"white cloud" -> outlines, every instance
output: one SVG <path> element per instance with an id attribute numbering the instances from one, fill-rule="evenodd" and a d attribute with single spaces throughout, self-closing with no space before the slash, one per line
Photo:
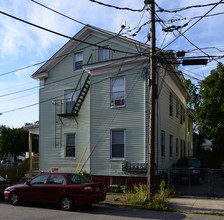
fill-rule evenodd
<path id="1" fill-rule="evenodd" d="M 0 74 L 45 60 L 51 57 L 68 39 L 56 35 L 20 22 L 6 16 L 0 14 Z M 40 0 L 39 2 L 75 19 L 85 23 L 118 33 L 119 32 L 122 19 L 126 19 L 128 25 L 131 29 L 137 26 L 143 13 L 118 10 L 100 5 L 86 0 L 56 0 L 52 1 L 46 0 Z M 46 9 L 30 1 L 6 0 L 0 2 L 1 10 L 12 15 L 44 27 L 69 36 L 75 35 L 83 26 Z M 203 19 L 187 32 L 186 35 L 193 43 L 200 47 L 217 46 L 220 48 L 223 44 L 223 38 L 224 28 L 222 24 L 223 15 Z M 23 89 L 31 87 L 31 84 L 24 85 L 28 82 L 33 82 L 30 76 L 37 67 L 32 67 L 0 78 L 0 95 L 12 91 L 17 91 L 22 88 L 16 86 L 24 84 Z M 4 124 L 21 126 L 26 122 L 30 122 L 38 120 L 38 106 L 0 116 L 0 124 Z M 39 99 L 33 91 L 28 92 L 14 95 L 4 99 L 6 102 L 1 106 L 0 111 L 14 109 L 20 106 L 25 106 L 35 102 Z M 173 18 L 190 18 L 195 16 L 202 15 L 209 10 L 212 6 L 209 7 L 186 10 L 176 13 L 157 13 L 161 19 L 166 20 Z M 182 1 L 160 1 L 156 2 L 163 8 L 168 9 L 180 8 L 191 5 L 196 5 L 211 3 L 211 0 L 194 0 Z M 103 0 L 102 2 L 115 5 L 122 7 L 129 7 L 135 9 L 139 9 L 143 8 L 143 0 L 124 0 L 120 1 L 110 0 Z M 182 37 L 179 38 L 166 49 L 179 50 L 185 50 L 191 49 L 195 48 Z M 198 74 L 208 74 L 210 70 L 215 68 L 216 63 L 212 62 L 207 66 L 194 70 L 194 67 L 188 69 Z M 156 22 L 157 35 L 155 40 L 158 48 L 163 41 L 165 36 L 159 23 Z M 146 25 L 135 38 L 136 39 L 143 42 L 146 38 L 150 25 Z M 165 39 L 164 47 L 176 37 L 171 32 Z M 223 3 L 210 13 L 222 12 L 224 8 Z M 141 24 L 149 20 L 149 11 L 145 12 Z M 184 25 L 188 20 L 173 22 L 174 25 Z M 190 27 L 197 19 L 191 21 L 187 27 L 183 28 L 183 31 Z M 3 90 L 3 89 L 11 86 L 11 89 Z M 173 23 L 165 24 L 169 27 Z M 33 86 L 39 84 L 36 81 Z M 10 99 L 14 99 L 11 101 L 6 101 Z M 4 100 L 0 98 L 0 102 Z"/>

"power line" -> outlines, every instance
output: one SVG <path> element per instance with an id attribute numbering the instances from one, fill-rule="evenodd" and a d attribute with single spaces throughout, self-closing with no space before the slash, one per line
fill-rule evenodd
<path id="1" fill-rule="evenodd" d="M 21 90 L 14 92 L 2 95 L 0 95 L 0 98 L 3 97 L 12 95 L 28 91 L 34 89 L 39 88 L 39 86 L 35 86 L 35 87 L 30 88 L 22 90 Z M 57 80 L 47 84 L 45 84 L 46 86 L 60 82 L 66 80 L 79 76 L 80 76 L 80 73 L 79 73 L 75 75 L 74 75 L 64 78 Z M 116 60 L 113 60 L 115 61 L 106 65 L 105 64 L 105 68 L 107 66 L 114 65 L 118 63 L 120 63 L 120 59 Z M 139 56 L 142 56 L 140 55 L 139 55 L 135 57 L 134 56 L 135 60 L 137 60 Z"/>
<path id="2" fill-rule="evenodd" d="M 174 19 L 174 18 L 167 20 L 165 20 L 162 22 L 167 23 L 172 23 L 177 21 L 188 20 L 192 20 L 203 17 L 201 16 L 193 16 L 195 17 L 188 18 L 184 17 L 186 18 L 181 17 L 183 18 L 178 18 Z M 216 13 L 209 15 L 203 16 L 206 17 L 210 17 L 219 15 L 223 15 L 224 13 L 224 12 L 219 12 L 221 13 Z M 159 21 L 161 20 L 156 20 Z"/>
<path id="3" fill-rule="evenodd" d="M 64 97 L 64 95 L 60 95 L 58 96 L 52 97 L 43 101 L 36 103 L 35 103 L 21 107 L 14 109 L 2 112 L 0 114 L 4 114 L 20 110 L 35 106 L 40 104 L 48 102 L 61 97 Z M 142 66 L 142 64 L 139 64 L 137 65 L 133 68 L 128 69 L 123 71 L 120 71 L 117 73 L 113 75 L 116 76 L 118 75 L 134 69 L 138 68 Z M 96 82 L 91 84 L 90 86 L 92 86 L 102 82 L 112 77 L 110 76 L 108 76 Z M 72 77 L 69 77 L 65 79 L 67 79 Z M 54 83 L 57 82 L 56 80 Z M 137 74 L 135 73 L 134 73 L 132 74 Z M 60 80 L 59 80 L 57 81 L 62 81 Z"/>
<path id="4" fill-rule="evenodd" d="M 49 7 L 34 0 L 30 0 L 33 2 L 51 11 L 53 11 L 53 12 L 58 14 L 69 19 L 78 23 L 85 26 L 86 24 L 73 18 L 66 15 L 53 9 Z"/>
<path id="5" fill-rule="evenodd" d="M 223 0 L 220 0 L 219 2 L 214 5 L 216 6 L 214 6 L 200 18 L 195 22 L 188 28 L 181 34 L 183 35 L 184 34 L 189 30 L 201 20 L 208 14 L 218 6 Z M 166 48 L 180 37 L 182 35 L 177 36 L 173 41 L 172 41 L 164 47 L 163 47 L 162 51 L 163 50 Z"/>
<path id="6" fill-rule="evenodd" d="M 202 5 L 193 5 L 177 9 L 164 9 L 160 7 L 157 3 L 156 4 L 155 2 L 156 6 L 160 9 L 155 12 L 162 12 L 175 13 L 185 10 L 193 8 L 198 8 L 212 6 L 217 4 L 217 2 L 213 2 L 215 3 L 211 3 Z"/>
<path id="7" fill-rule="evenodd" d="M 76 41 L 82 43 L 87 44 L 87 45 L 99 48 L 103 48 L 112 50 L 118 52 L 123 53 L 127 53 L 121 50 L 110 48 L 104 46 L 100 46 L 95 44 L 80 40 L 76 38 L 68 36 L 64 34 L 62 34 L 58 32 L 51 30 L 35 24 L 24 20 L 14 16 L 6 13 L 2 11 L 0 11 L 0 13 L 6 16 L 10 17 L 14 19 L 22 22 L 35 27 L 49 32 L 60 36 L 68 39 Z M 135 54 L 137 53 L 133 53 L 129 52 L 129 54 Z"/>
<path id="8" fill-rule="evenodd" d="M 120 10 L 126 10 L 134 12 L 142 12 L 144 9 L 145 8 L 141 9 L 133 9 L 125 7 L 120 7 L 108 4 L 106 4 L 102 2 L 94 0 L 88 0 L 90 1 L 104 6 L 114 8 Z"/>
<path id="9" fill-rule="evenodd" d="M 16 72 L 27 69 L 33 67 L 40 65 L 55 59 L 64 57 L 70 54 L 71 54 L 75 53 L 73 51 L 59 56 L 54 57 L 53 55 L 50 59 L 43 61 L 33 64 L 27 66 L 14 70 L 0 74 L 0 77 L 6 75 Z M 101 41 L 97 42 L 96 45 L 110 40 L 114 38 L 119 37 L 119 35 L 115 35 L 111 37 Z M 122 53 L 126 53 L 135 55 L 139 55 L 139 53 L 135 53 L 122 51 Z M 81 51 L 86 48 L 91 47 L 89 44 L 88 46 L 80 48 L 80 49 L 75 52 Z M 116 51 L 118 50 L 111 48 L 111 50 Z"/>

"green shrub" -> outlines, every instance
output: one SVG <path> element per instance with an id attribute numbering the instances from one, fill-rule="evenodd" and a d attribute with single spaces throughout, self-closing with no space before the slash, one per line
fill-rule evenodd
<path id="1" fill-rule="evenodd" d="M 146 185 L 139 184 L 139 186 L 135 185 L 134 186 L 132 191 L 130 191 L 126 192 L 126 194 L 127 202 L 132 204 L 141 205 L 145 204 L 145 202 L 147 195 L 147 189 Z"/>

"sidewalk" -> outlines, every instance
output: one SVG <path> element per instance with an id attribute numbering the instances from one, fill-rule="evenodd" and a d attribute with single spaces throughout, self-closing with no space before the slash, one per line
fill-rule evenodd
<path id="1" fill-rule="evenodd" d="M 186 197 L 183 197 L 179 198 L 172 198 L 168 199 L 171 208 L 175 210 L 187 213 L 194 212 L 218 212 L 224 214 L 224 198 L 212 198 Z M 118 206 L 122 204 L 120 203 L 125 200 L 125 196 L 124 194 L 114 193 L 108 193 L 106 199 L 103 204 L 114 206 Z"/>
<path id="2" fill-rule="evenodd" d="M 169 202 L 171 206 L 173 209 L 185 212 L 219 212 L 224 214 L 224 198 L 206 198 L 188 197 L 185 197 L 181 198 L 173 198 L 169 199 Z"/>

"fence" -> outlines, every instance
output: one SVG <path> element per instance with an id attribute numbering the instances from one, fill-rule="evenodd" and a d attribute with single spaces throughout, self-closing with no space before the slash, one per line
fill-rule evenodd
<path id="1" fill-rule="evenodd" d="M 168 176 L 167 180 L 169 189 L 170 188 L 174 188 L 174 189 L 177 194 L 186 195 L 200 196 L 217 197 L 224 197 L 224 173 L 220 170 L 222 169 L 199 168 L 195 169 L 195 168 L 184 169 L 176 168 L 172 168 L 174 169 L 169 169 L 167 172 Z"/>
<path id="2" fill-rule="evenodd" d="M 9 166 L 10 165 L 1 166 L 0 169 L 0 176 L 2 176 L 4 178 L 10 179 L 14 181 L 14 182 L 18 181 L 21 177 L 23 177 L 25 173 L 29 170 L 29 159 L 24 160 L 21 164 L 17 164 L 15 163 Z"/>

